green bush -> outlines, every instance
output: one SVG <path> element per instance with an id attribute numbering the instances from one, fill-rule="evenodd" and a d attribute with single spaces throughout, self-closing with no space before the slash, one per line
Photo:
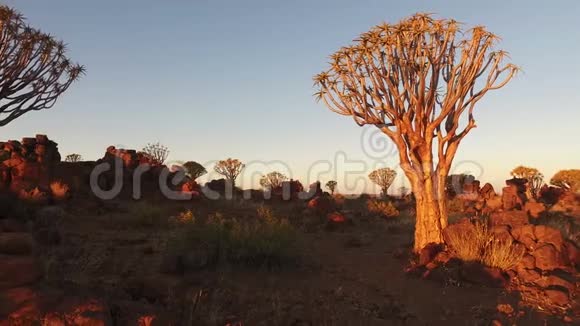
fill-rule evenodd
<path id="1" fill-rule="evenodd" d="M 258 219 L 248 220 L 234 219 L 225 219 L 219 212 L 209 216 L 204 223 L 190 225 L 180 231 L 169 245 L 169 251 L 177 251 L 169 254 L 185 257 L 194 252 L 197 267 L 205 267 L 226 262 L 230 264 L 269 268 L 291 263 L 295 258 L 296 232 L 286 220 L 275 217 L 269 209 L 260 206 L 258 210 Z"/>
<path id="2" fill-rule="evenodd" d="M 129 218 L 132 223 L 136 226 L 143 227 L 154 227 L 165 226 L 168 222 L 168 218 L 161 207 L 151 204 L 147 202 L 142 201 L 132 204 L 129 208 Z"/>
<path id="3" fill-rule="evenodd" d="M 397 209 L 391 201 L 386 201 L 378 199 L 371 199 L 367 201 L 367 211 L 372 214 L 378 215 L 389 218 L 399 216 L 400 214 L 399 210 Z"/>

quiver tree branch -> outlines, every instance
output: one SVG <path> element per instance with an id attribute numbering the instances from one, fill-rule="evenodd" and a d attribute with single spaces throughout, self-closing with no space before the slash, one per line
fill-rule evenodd
<path id="1" fill-rule="evenodd" d="M 0 126 L 4 126 L 27 112 L 52 108 L 60 95 L 66 91 L 70 85 L 84 73 L 84 67 L 73 63 L 65 56 L 66 48 L 63 42 L 57 41 L 51 36 L 26 25 L 23 16 L 19 13 L 5 6 L 0 6 Z"/>

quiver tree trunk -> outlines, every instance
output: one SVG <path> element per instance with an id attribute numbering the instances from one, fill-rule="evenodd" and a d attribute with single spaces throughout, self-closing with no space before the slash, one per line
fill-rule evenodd
<path id="1" fill-rule="evenodd" d="M 416 217 L 415 236 L 414 251 L 419 251 L 427 245 L 431 243 L 439 244 L 443 242 L 443 231 L 447 224 L 447 214 L 445 192 L 444 190 L 445 180 L 444 176 L 435 175 L 434 177 L 428 179 L 423 182 L 417 181 L 412 186 L 416 201 Z"/>

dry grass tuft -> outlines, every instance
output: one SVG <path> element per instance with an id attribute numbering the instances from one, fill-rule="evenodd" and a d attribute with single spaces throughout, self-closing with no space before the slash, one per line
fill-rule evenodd
<path id="1" fill-rule="evenodd" d="M 511 239 L 501 239 L 495 236 L 495 234 L 489 230 L 486 223 L 482 222 L 476 222 L 471 228 L 456 228 L 450 229 L 447 233 L 446 240 L 455 256 L 465 261 L 474 261 L 479 262 L 486 266 L 499 268 L 503 270 L 507 270 L 517 264 L 523 256 L 525 252 L 524 248 L 516 243 Z"/>
<path id="2" fill-rule="evenodd" d="M 386 217 L 397 217 L 400 213 L 398 209 L 394 206 L 392 202 L 388 201 L 385 201 L 377 199 L 369 199 L 366 204 L 368 212 Z"/>

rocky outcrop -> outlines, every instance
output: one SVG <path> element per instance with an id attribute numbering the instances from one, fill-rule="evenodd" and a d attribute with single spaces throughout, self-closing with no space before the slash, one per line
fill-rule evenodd
<path id="1" fill-rule="evenodd" d="M 290 180 L 286 181 L 283 181 L 280 187 L 272 189 L 271 193 L 274 198 L 289 199 L 298 199 L 300 193 L 304 191 L 303 185 L 297 180 Z"/>
<path id="2" fill-rule="evenodd" d="M 184 174 L 179 171 L 172 171 L 164 165 L 161 165 L 144 153 L 129 149 L 118 149 L 113 146 L 107 148 L 103 157 L 95 162 L 94 167 L 109 167 L 97 176 L 97 183 L 101 191 L 107 191 L 113 189 L 120 184 L 121 189 L 118 195 L 119 198 L 162 196 L 162 187 L 168 190 L 175 191 L 180 191 L 183 185 L 188 179 Z M 89 176 L 85 176 L 85 182 L 89 180 Z M 181 178 L 177 177 L 182 174 Z"/>
<path id="3" fill-rule="evenodd" d="M 48 139 L 47 135 L 37 135 L 33 138 L 23 138 L 21 142 L 12 140 L 7 142 L 0 142 L 0 191 L 9 191 L 16 194 L 23 192 L 28 192 L 36 188 L 43 192 L 48 192 L 55 165 L 61 160 L 58 150 L 58 145 L 54 142 Z"/>
<path id="4" fill-rule="evenodd" d="M 496 195 L 495 191 L 493 187 L 490 183 L 486 183 L 479 191 L 480 197 L 485 200 L 489 200 L 495 197 Z"/>
<path id="5" fill-rule="evenodd" d="M 578 275 L 577 271 L 579 256 L 579 250 L 576 244 L 564 238 L 560 230 L 544 225 L 536 225 L 528 223 L 528 217 L 525 211 L 504 211 L 490 215 L 488 230 L 495 241 L 510 243 L 511 250 L 517 249 L 521 258 L 504 270 L 500 270 L 468 262 L 463 262 L 453 255 L 453 251 L 443 251 L 433 255 L 421 255 L 419 267 L 412 269 L 413 273 L 419 270 L 418 275 L 431 279 L 445 280 L 450 277 L 473 283 L 478 283 L 495 287 L 505 287 L 519 292 L 524 302 L 559 315 L 564 316 L 569 312 L 578 293 Z M 475 225 L 466 219 L 447 227 L 444 232 L 446 243 L 451 243 L 449 237 L 453 234 L 475 234 Z M 507 252 L 493 252 L 495 246 L 491 246 L 486 253 L 501 256 Z"/>
<path id="6" fill-rule="evenodd" d="M 526 201 L 526 188 L 527 180 L 523 179 L 514 178 L 505 181 L 507 186 L 502 189 L 502 195 L 503 209 L 509 210 L 517 209 L 522 210 Z"/>
<path id="7" fill-rule="evenodd" d="M 563 214 L 569 216 L 580 217 L 580 194 L 577 194 L 570 191 L 565 191 L 560 195 L 558 200 L 549 210 L 550 212 Z"/>

